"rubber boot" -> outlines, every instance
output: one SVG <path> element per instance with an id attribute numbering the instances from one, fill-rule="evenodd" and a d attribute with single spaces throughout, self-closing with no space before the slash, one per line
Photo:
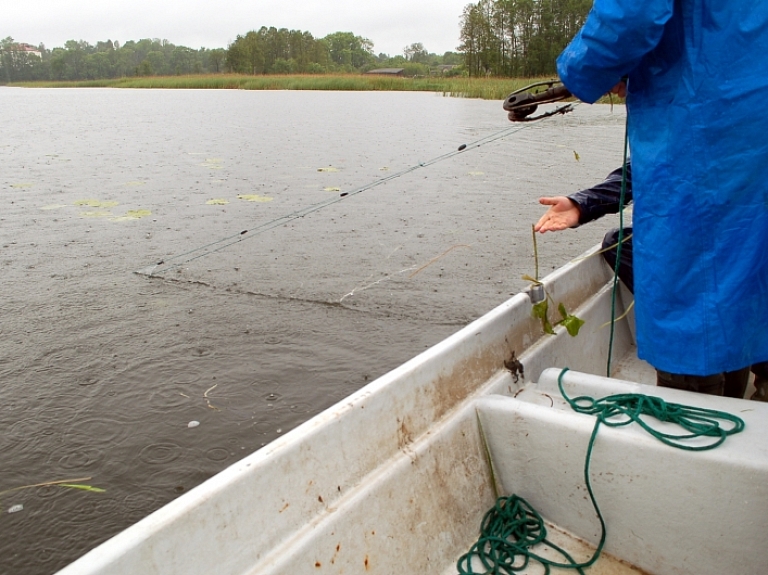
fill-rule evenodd
<path id="1" fill-rule="evenodd" d="M 700 376 L 680 374 L 673 374 L 663 371 L 657 370 L 657 386 L 679 389 L 713 395 L 723 396 L 724 390 L 724 379 L 722 373 L 706 376 Z"/>
<path id="2" fill-rule="evenodd" d="M 751 370 L 755 375 L 754 385 L 756 390 L 750 399 L 764 402 L 768 401 L 768 362 L 762 362 L 752 366 Z"/>
<path id="3" fill-rule="evenodd" d="M 729 397 L 743 399 L 748 385 L 750 373 L 750 367 L 746 367 L 740 370 L 724 373 L 724 396 Z"/>
<path id="4" fill-rule="evenodd" d="M 759 401 L 768 402 L 768 379 L 756 378 L 754 383 L 756 390 L 750 399 Z"/>

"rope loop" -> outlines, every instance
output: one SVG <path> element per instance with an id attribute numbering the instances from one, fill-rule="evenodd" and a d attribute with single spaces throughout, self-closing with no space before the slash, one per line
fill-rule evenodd
<path id="1" fill-rule="evenodd" d="M 601 555 L 607 534 L 607 529 L 592 488 L 589 472 L 592 452 L 600 425 L 619 427 L 635 422 L 651 435 L 666 445 L 689 451 L 702 451 L 719 447 L 729 436 L 744 431 L 745 424 L 741 418 L 725 412 L 667 402 L 659 397 L 640 394 L 618 394 L 596 399 L 588 396 L 568 397 L 563 388 L 563 378 L 568 369 L 564 367 L 558 378 L 558 386 L 561 394 L 575 412 L 595 416 L 595 422 L 587 449 L 584 468 L 584 478 L 588 493 L 601 527 L 601 536 L 593 556 L 586 562 L 578 563 L 564 550 L 547 539 L 544 521 L 528 502 L 516 495 L 498 498 L 493 508 L 487 512 L 482 521 L 480 538 L 462 558 L 457 563 L 458 575 L 512 575 L 525 571 L 532 559 L 543 566 L 545 575 L 549 575 L 551 567 L 575 570 L 579 575 L 584 575 L 583 569 L 593 565 Z M 560 554 L 568 562 L 557 562 L 543 557 L 532 551 L 535 546 L 542 543 Z M 672 433 L 655 429 L 645 417 L 651 417 L 666 425 L 678 425 L 684 432 Z M 483 566 L 483 572 L 473 570 L 473 558 Z M 692 444 L 686 442 L 700 438 L 710 439 L 704 443 Z"/>
<path id="2" fill-rule="evenodd" d="M 581 568 L 587 565 L 577 563 L 568 553 L 547 539 L 547 533 L 543 518 L 530 505 L 526 500 L 516 495 L 498 498 L 493 506 L 484 516 L 481 526 L 481 537 L 466 554 L 459 559 L 457 568 L 460 575 L 470 575 L 478 573 L 472 566 L 473 557 L 480 561 L 484 570 L 483 575 L 511 575 L 525 571 L 532 560 L 539 562 L 544 568 L 545 575 L 550 573 L 551 567 L 576 569 L 579 573 L 583 573 Z M 561 554 L 565 563 L 542 557 L 530 549 L 541 542 Z"/>
<path id="3" fill-rule="evenodd" d="M 645 431 L 666 445 L 689 451 L 702 451 L 712 449 L 722 444 L 728 436 L 743 431 L 745 423 L 741 418 L 726 412 L 667 402 L 660 397 L 641 394 L 618 394 L 596 399 L 586 396 L 572 398 L 568 397 L 563 388 L 562 379 L 568 368 L 564 368 L 558 378 L 558 386 L 561 394 L 575 412 L 596 416 L 597 422 L 612 427 L 624 426 L 634 422 L 641 426 Z M 646 417 L 651 417 L 661 422 L 676 425 L 684 431 L 680 433 L 664 432 L 652 426 Z M 700 444 L 691 444 L 687 442 L 700 438 L 711 438 L 711 440 Z"/>

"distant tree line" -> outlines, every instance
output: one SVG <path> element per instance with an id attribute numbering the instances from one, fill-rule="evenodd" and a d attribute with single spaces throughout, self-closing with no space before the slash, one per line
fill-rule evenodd
<path id="1" fill-rule="evenodd" d="M 126 42 L 122 45 L 108 40 L 92 45 L 84 41 L 68 40 L 64 46 L 47 50 L 43 44 L 37 47 L 40 57 L 19 49 L 19 44 L 9 37 L 0 41 L 0 81 L 11 82 L 35 80 L 83 80 L 133 76 L 188 74 L 214 72 L 220 69 L 224 59 L 225 49 L 203 49 L 197 50 L 182 46 L 177 46 L 165 40 L 147 39 Z"/>
<path id="2" fill-rule="evenodd" d="M 316 40 L 309 32 L 263 27 L 238 37 L 227 48 L 197 49 L 175 45 L 167 40 L 147 39 L 126 42 L 100 41 L 93 45 L 83 41 L 70 40 L 62 47 L 48 49 L 42 44 L 36 47 L 20 44 L 10 37 L 0 40 L 0 83 L 41 80 L 45 81 L 106 79 L 136 76 L 210 74 L 229 72 L 245 74 L 274 74 L 307 73 L 311 74 L 364 72 L 379 67 L 404 67 L 406 76 L 425 75 L 438 66 L 445 64 L 459 66 L 462 62 L 462 55 L 449 51 L 441 56 L 429 53 L 420 42 L 404 48 L 402 55 L 373 54 L 373 42 L 349 32 L 337 32 Z"/>
<path id="3" fill-rule="evenodd" d="M 476 4 L 470 4 L 465 7 L 461 20 L 460 45 L 458 49 L 463 55 L 466 71 L 471 76 L 529 77 L 556 74 L 555 60 L 583 24 L 592 5 L 592 0 L 481 0 Z"/>
<path id="4" fill-rule="evenodd" d="M 16 43 L 11 37 L 0 40 L 0 83 L 36 80 L 81 80 L 160 75 L 180 75 L 231 72 L 245 74 L 311 74 L 364 72 L 376 68 L 403 68 L 406 76 L 428 75 L 440 67 L 443 74 L 449 66 L 451 75 L 518 77 L 529 77 L 555 74 L 555 59 L 582 25 L 592 4 L 592 0 L 481 0 L 466 6 L 460 20 L 460 45 L 457 52 L 447 52 L 442 55 L 429 53 L 420 42 L 404 47 L 402 55 L 374 54 L 372 41 L 349 32 L 337 32 L 315 39 L 310 32 L 265 26 L 238 36 L 227 48 L 197 49 L 172 44 L 168 40 L 148 39 L 120 43 L 108 40 L 92 45 L 84 41 L 69 40 L 64 46 L 48 50 L 42 45 L 36 48 Z"/>
<path id="5" fill-rule="evenodd" d="M 181 75 L 231 72 L 245 74 L 311 74 L 364 72 L 376 68 L 403 68 L 406 76 L 428 75 L 440 67 L 452 75 L 516 77 L 529 77 L 555 74 L 555 59 L 582 25 L 592 4 L 592 0 L 481 0 L 466 6 L 460 20 L 460 45 L 457 50 L 439 55 L 428 52 L 420 42 L 404 47 L 402 55 L 374 54 L 372 41 L 349 32 L 336 32 L 322 38 L 315 38 L 308 32 L 266 26 L 239 36 L 227 48 L 197 49 L 172 44 L 168 40 L 148 39 L 120 43 L 108 40 L 92 45 L 84 41 L 69 40 L 64 46 L 47 50 L 43 44 L 36 48 L 17 43 L 10 37 L 0 40 L 0 83 L 41 80 L 81 80 L 160 75 Z"/>

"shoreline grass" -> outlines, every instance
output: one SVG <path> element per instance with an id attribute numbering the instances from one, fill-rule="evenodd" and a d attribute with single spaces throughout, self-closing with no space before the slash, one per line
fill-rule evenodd
<path id="1" fill-rule="evenodd" d="M 434 77 L 411 78 L 370 75 L 270 75 L 256 76 L 229 74 L 208 75 L 135 77 L 115 79 L 49 82 L 27 82 L 10 84 L 16 87 L 47 88 L 116 88 L 139 89 L 230 89 L 253 90 L 312 90 L 335 91 L 416 91 L 441 93 L 445 96 L 494 100 L 503 99 L 511 92 L 539 80 L 526 78 L 472 78 L 456 77 L 452 78 Z"/>

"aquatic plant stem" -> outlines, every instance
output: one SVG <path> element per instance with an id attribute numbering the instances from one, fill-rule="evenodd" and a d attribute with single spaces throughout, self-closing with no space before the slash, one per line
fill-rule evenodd
<path id="1" fill-rule="evenodd" d="M 72 484 L 90 480 L 93 478 L 91 477 L 83 477 L 85 478 L 80 478 L 60 480 L 51 481 L 42 483 L 22 486 L 0 491 L 0 495 L 2 495 L 13 492 L 37 487 L 56 486 L 64 484 Z"/>
<path id="2" fill-rule="evenodd" d="M 532 234 L 534 254 L 535 266 L 535 271 L 534 278 L 536 282 L 539 282 L 539 263 L 537 243 L 536 233 L 535 228 L 535 224 L 532 224 L 531 228 L 532 230 Z"/>

